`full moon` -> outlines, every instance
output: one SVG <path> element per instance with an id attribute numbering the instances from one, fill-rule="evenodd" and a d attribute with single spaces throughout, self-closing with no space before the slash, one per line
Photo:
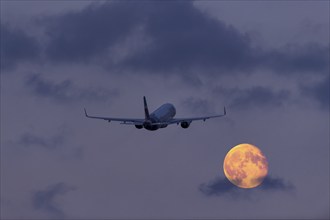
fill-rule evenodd
<path id="1" fill-rule="evenodd" d="M 232 148 L 227 154 L 224 160 L 223 166 L 225 175 L 228 179 L 231 182 L 235 185 L 242 188 L 252 188 L 256 187 L 261 184 L 263 180 L 266 176 L 268 172 L 268 163 L 266 158 L 259 148 L 253 145 L 244 143 L 245 144 L 240 144 Z"/>

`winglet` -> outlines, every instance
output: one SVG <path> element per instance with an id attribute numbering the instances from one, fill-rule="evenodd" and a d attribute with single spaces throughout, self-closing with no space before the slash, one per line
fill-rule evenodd
<path id="1" fill-rule="evenodd" d="M 84 107 L 85 116 L 88 117 L 89 117 L 85 108 Z"/>
<path id="2" fill-rule="evenodd" d="M 150 117 L 149 112 L 147 104 L 146 98 L 147 97 L 143 96 L 144 104 L 145 118 L 147 121 Z"/>
<path id="3" fill-rule="evenodd" d="M 224 115 L 226 115 L 226 109 L 224 105 Z"/>

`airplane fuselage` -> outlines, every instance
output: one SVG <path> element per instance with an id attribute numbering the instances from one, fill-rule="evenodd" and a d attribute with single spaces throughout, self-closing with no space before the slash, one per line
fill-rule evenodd
<path id="1" fill-rule="evenodd" d="M 148 130 L 156 130 L 160 128 L 164 128 L 167 127 L 167 124 L 161 124 L 161 123 L 168 122 L 173 119 L 176 113 L 176 109 L 175 108 L 172 104 L 168 103 L 161 105 L 160 107 L 150 114 L 150 118 L 143 123 L 143 127 Z M 135 126 L 138 128 L 142 128 L 142 126 Z M 156 123 L 160 123 L 160 124 L 156 124 Z"/>
<path id="2" fill-rule="evenodd" d="M 84 109 L 86 117 L 96 119 L 100 119 L 105 120 L 109 122 L 114 121 L 121 122 L 121 124 L 134 125 L 138 129 L 144 128 L 148 130 L 152 131 L 167 127 L 169 125 L 174 124 L 181 125 L 181 127 L 185 129 L 189 127 L 191 122 L 194 121 L 202 120 L 204 121 L 208 119 L 213 118 L 221 117 L 226 115 L 226 110 L 224 107 L 224 114 L 208 116 L 197 117 L 181 118 L 173 118 L 176 114 L 176 110 L 173 104 L 167 103 L 162 105 L 150 114 L 145 96 L 143 98 L 144 108 L 144 112 L 145 118 L 118 118 L 112 117 L 94 116 L 88 115 L 86 109 Z"/>

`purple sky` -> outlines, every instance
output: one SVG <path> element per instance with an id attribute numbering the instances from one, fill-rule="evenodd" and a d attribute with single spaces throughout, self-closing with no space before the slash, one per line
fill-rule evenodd
<path id="1" fill-rule="evenodd" d="M 1 1 L 1 219 L 55 219 L 168 218 L 267 219 L 289 218 L 329 219 L 329 1 L 196 1 L 144 1 L 140 2 L 96 1 Z M 250 143 L 258 146 L 268 159 L 269 175 L 261 186 L 250 190 L 236 188 L 224 178 L 222 165 L 225 155 L 231 148 L 240 143 Z M 152 132 L 129 126 L 84 118 L 83 107 L 93 114 L 116 117 L 143 117 L 143 105 L 142 98 L 145 94 L 151 111 L 168 101 L 176 106 L 178 117 L 200 116 L 222 112 L 223 106 L 227 107 L 228 115 L 223 118 L 193 123 L 187 130 L 175 125 Z"/>

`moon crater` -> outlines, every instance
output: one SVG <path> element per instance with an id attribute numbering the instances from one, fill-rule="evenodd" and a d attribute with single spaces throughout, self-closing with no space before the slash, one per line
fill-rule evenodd
<path id="1" fill-rule="evenodd" d="M 244 188 L 252 188 L 256 187 L 261 184 L 263 180 L 266 176 L 268 172 L 268 163 L 266 158 L 259 148 L 253 145 L 249 144 L 239 144 L 233 148 L 228 152 L 226 156 L 223 164 L 224 172 L 229 181 L 239 187 Z"/>

